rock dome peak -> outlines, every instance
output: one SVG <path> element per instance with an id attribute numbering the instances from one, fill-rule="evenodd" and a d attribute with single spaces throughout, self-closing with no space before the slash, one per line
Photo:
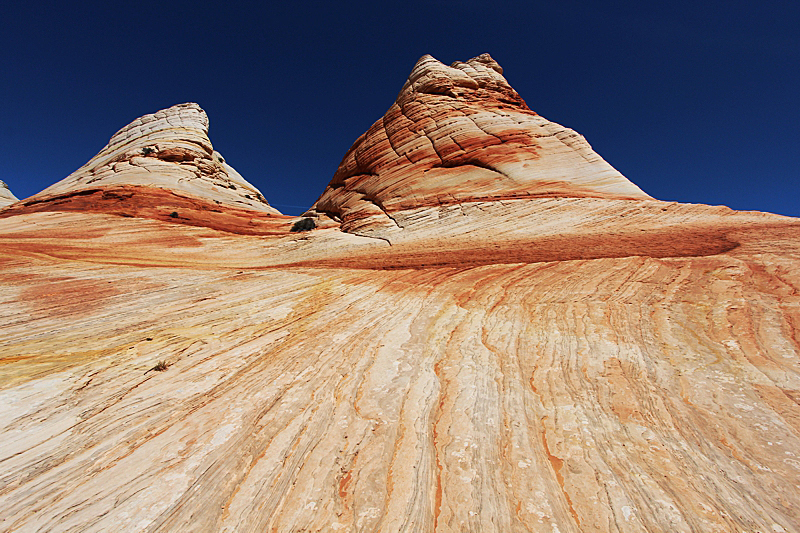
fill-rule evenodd
<path id="1" fill-rule="evenodd" d="M 647 199 L 651 198 L 600 157 L 579 133 L 546 119 L 533 112 L 502 75 L 503 69 L 488 53 L 463 62 L 457 61 L 448 66 L 429 55 L 422 56 L 413 67 L 394 104 L 348 151 L 329 184 L 312 209 L 342 221 L 344 230 L 365 233 L 392 231 L 397 228 L 393 213 L 403 210 L 464 202 L 529 197 L 588 197 L 622 199 Z"/>
<path id="2" fill-rule="evenodd" d="M 83 211 L 91 213 L 106 213 L 132 217 L 153 218 L 172 223 L 213 227 L 233 232 L 260 233 L 273 231 L 272 219 L 261 225 L 262 218 L 280 215 L 279 211 L 270 206 L 259 190 L 247 181 L 214 149 L 208 134 L 209 117 L 198 104 L 190 102 L 176 105 L 137 118 L 116 132 L 100 152 L 75 172 L 36 195 L 16 204 L 12 209 L 17 213 L 24 211 Z M 3 216 L 14 215 L 7 210 Z"/>
<path id="3" fill-rule="evenodd" d="M 398 97 L 398 104 L 414 98 L 413 94 L 439 94 L 454 98 L 475 96 L 478 90 L 497 92 L 496 97 L 503 100 L 505 104 L 513 104 L 527 110 L 525 103 L 503 77 L 503 69 L 487 52 L 464 62 L 457 61 L 448 66 L 431 56 L 426 54 L 417 61 Z"/>

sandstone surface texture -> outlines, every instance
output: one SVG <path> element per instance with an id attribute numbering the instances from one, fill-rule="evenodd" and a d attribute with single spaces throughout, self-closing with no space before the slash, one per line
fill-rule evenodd
<path id="1" fill-rule="evenodd" d="M 6 183 L 0 180 L 0 208 L 1 208 L 16 202 L 18 200 L 14 194 L 10 190 Z"/>
<path id="2" fill-rule="evenodd" d="M 154 159 L 151 181 L 121 184 L 163 190 L 216 204 L 220 216 L 182 224 L 135 206 L 122 214 L 90 201 L 74 209 L 4 209 L 0 222 L 0 531 L 231 532 L 800 532 L 800 220 L 771 214 L 654 200 L 596 155 L 579 135 L 533 114 L 500 75 L 500 67 L 486 55 L 448 68 L 427 56 L 420 60 L 390 113 L 358 140 L 308 216 L 315 229 L 290 231 L 298 219 L 272 213 L 264 203 L 262 231 L 232 231 L 242 212 L 254 213 L 259 202 L 243 207 L 222 187 L 200 183 L 179 191 L 167 172 L 177 163 Z M 44 198 L 95 185 L 69 177 L 80 185 L 58 184 Z M 82 179 L 107 164 L 97 159 L 76 173 Z"/>

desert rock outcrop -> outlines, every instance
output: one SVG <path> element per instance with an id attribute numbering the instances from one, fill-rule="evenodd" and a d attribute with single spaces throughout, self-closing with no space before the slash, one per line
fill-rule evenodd
<path id="1" fill-rule="evenodd" d="M 140 117 L 114 134 L 105 148 L 83 166 L 59 182 L 16 205 L 13 212 L 76 211 L 105 212 L 118 215 L 159 219 L 183 224 L 214 227 L 238 233 L 271 233 L 275 227 L 288 224 L 286 220 L 277 221 L 280 212 L 269 205 L 261 192 L 248 182 L 214 149 L 208 136 L 209 121 L 206 114 L 196 103 L 184 103 Z"/>
<path id="2" fill-rule="evenodd" d="M 487 53 L 465 62 L 456 62 L 448 67 L 427 54 L 418 61 L 393 105 L 348 151 L 330 183 L 314 206 L 314 210 L 341 219 L 344 230 L 365 232 L 379 228 L 391 231 L 393 213 L 412 208 L 455 204 L 463 202 L 538 197 L 586 197 L 636 199 L 651 198 L 600 157 L 580 135 L 533 112 L 502 76 L 502 69 Z"/>
<path id="3" fill-rule="evenodd" d="M 10 190 L 6 183 L 0 180 L 0 208 L 7 206 L 18 201 L 16 197 Z"/>
<path id="4" fill-rule="evenodd" d="M 487 55 L 452 67 L 423 57 L 397 101 L 409 106 L 417 99 L 434 111 L 446 101 L 463 106 L 464 116 L 509 114 L 525 133 L 492 145 L 465 123 L 476 162 L 443 168 L 421 143 L 422 161 L 377 139 L 374 152 L 363 148 L 385 130 L 374 127 L 357 142 L 309 216 L 316 228 L 292 233 L 289 218 L 271 214 L 270 232 L 238 232 L 211 224 L 177 224 L 159 217 L 123 216 L 101 209 L 6 210 L 0 226 L 0 531 L 539 532 L 800 532 L 800 219 L 651 199 L 593 153 L 577 134 L 534 136 L 539 131 L 569 131 L 530 113 Z M 438 126 L 431 123 L 432 139 L 462 138 Z M 239 209 L 229 196 L 220 210 Z M 422 140 L 424 128 L 403 135 Z"/>

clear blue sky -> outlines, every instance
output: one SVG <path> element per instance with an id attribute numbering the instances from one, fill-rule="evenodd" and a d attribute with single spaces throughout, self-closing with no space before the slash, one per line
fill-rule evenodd
<path id="1" fill-rule="evenodd" d="M 446 63 L 488 52 L 504 67 L 506 77 L 535 112 L 581 132 L 604 158 L 647 192 L 659 199 L 714 204 L 800 216 L 800 4 L 797 0 L 632 2 L 538 1 L 519 2 L 254 2 L 112 2 L 6 3 L 0 14 L 0 176 L 18 197 L 26 197 L 65 177 L 97 153 L 115 131 L 141 115 L 185 101 L 197 101 L 210 115 L 212 143 L 243 176 L 260 188 L 269 202 L 288 214 L 299 214 L 319 196 L 348 147 L 391 105 L 416 59 L 427 52 Z"/>

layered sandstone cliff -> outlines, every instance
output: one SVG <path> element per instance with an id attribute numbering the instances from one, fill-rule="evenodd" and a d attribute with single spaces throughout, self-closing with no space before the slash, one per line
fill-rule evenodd
<path id="1" fill-rule="evenodd" d="M 422 121 L 401 127 L 391 116 L 359 139 L 308 216 L 318 224 L 312 231 L 290 232 L 290 219 L 272 214 L 271 231 L 245 232 L 209 223 L 185 224 L 133 211 L 126 217 L 90 202 L 81 209 L 9 210 L 0 219 L 0 528 L 4 531 L 547 532 L 800 532 L 800 220 L 771 214 L 653 200 L 598 157 L 579 136 L 528 111 L 488 55 L 449 68 L 426 56 L 419 62 L 392 110 Z M 219 198 L 220 217 L 240 211 L 234 197 Z M 179 191 L 215 202 L 217 189 L 203 184 L 203 192 Z"/>

